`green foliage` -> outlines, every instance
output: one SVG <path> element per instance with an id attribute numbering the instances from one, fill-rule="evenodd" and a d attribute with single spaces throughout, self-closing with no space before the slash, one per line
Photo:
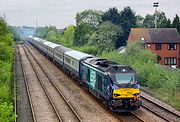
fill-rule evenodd
<path id="1" fill-rule="evenodd" d="M 173 20 L 172 25 L 175 29 L 176 27 L 180 35 L 180 20 L 178 15 L 177 14 Z"/>
<path id="2" fill-rule="evenodd" d="M 136 23 L 136 19 L 135 12 L 129 7 L 125 7 L 120 13 L 121 16 L 120 21 L 121 21 L 120 26 L 122 27 L 124 34 L 122 38 L 120 39 L 125 42 L 122 44 L 123 46 L 126 45 L 126 42 L 128 38 L 130 31 L 130 29 L 136 27 L 137 26 Z"/>
<path id="3" fill-rule="evenodd" d="M 147 28 L 154 28 L 154 16 L 153 15 L 147 14 L 144 19 L 143 21 L 143 25 Z"/>
<path id="4" fill-rule="evenodd" d="M 92 34 L 91 39 L 90 37 L 89 44 L 92 45 L 96 45 L 94 46 L 98 47 L 99 53 L 104 52 L 102 51 L 108 52 L 113 51 L 115 48 L 116 41 L 118 36 L 122 34 L 122 29 L 119 28 L 119 26 L 115 25 L 109 21 L 108 21 L 101 23 L 98 27 L 96 32 Z"/>
<path id="5" fill-rule="evenodd" d="M 64 45 L 68 47 L 72 47 L 73 46 L 74 34 L 75 30 L 75 26 L 73 25 L 69 25 L 71 26 L 68 26 L 64 32 L 63 38 L 64 42 Z"/>
<path id="6" fill-rule="evenodd" d="M 0 100 L 0 121 L 3 122 L 14 122 L 15 118 L 15 114 L 13 112 L 13 105 L 11 104 L 9 104 L 5 102 L 3 102 L 2 104 Z"/>
<path id="7" fill-rule="evenodd" d="M 110 21 L 114 24 L 116 25 L 120 25 L 120 16 L 121 18 L 119 11 L 118 13 L 118 9 L 114 7 L 113 8 L 109 8 L 109 10 L 107 10 L 107 11 L 103 13 L 102 17 L 102 21 Z"/>
<path id="8" fill-rule="evenodd" d="M 9 30 L 6 23 L 3 19 L 0 19 L 0 75 L 1 73 L 0 78 L 0 122 L 13 122 L 15 118 L 14 111 L 13 113 L 12 98 L 12 88 L 11 90 L 12 84 L 11 86 L 12 71 L 11 71 L 13 59 L 13 46 L 14 44 L 12 35 Z"/>
<path id="9" fill-rule="evenodd" d="M 75 34 L 74 32 L 75 36 L 74 34 L 75 37 L 74 38 L 73 45 L 78 46 L 82 46 L 88 43 L 88 40 L 93 32 L 91 27 L 87 24 L 82 24 L 78 26 L 77 26 L 75 30 Z"/>
<path id="10" fill-rule="evenodd" d="M 82 52 L 83 52 L 93 55 L 97 55 L 98 53 L 98 47 L 94 46 L 84 46 L 82 47 L 73 47 L 73 49 L 78 50 Z"/>
<path id="11" fill-rule="evenodd" d="M 136 18 L 136 24 L 138 28 L 140 28 L 144 27 L 143 23 L 144 19 L 145 18 L 139 15 L 137 15 Z"/>
<path id="12" fill-rule="evenodd" d="M 9 30 L 8 27 L 6 23 L 3 19 L 3 18 L 0 17 L 0 38 L 1 38 L 7 34 L 8 32 L 9 34 Z"/>
<path id="13" fill-rule="evenodd" d="M 77 26 L 81 25 L 82 24 L 88 24 L 88 26 L 90 26 L 93 30 L 94 28 L 95 30 L 101 21 L 101 17 L 102 19 L 101 14 L 102 14 L 101 11 L 99 11 L 88 9 L 90 10 L 86 10 L 80 13 L 77 13 L 76 16 L 76 22 Z"/>
<path id="14" fill-rule="evenodd" d="M 84 11 L 76 14 L 76 27 L 74 35 L 74 40 L 73 44 L 76 46 L 82 46 L 88 43 L 88 41 L 87 41 L 90 37 L 93 32 L 94 31 L 98 28 L 97 27 L 101 21 L 101 13 L 100 11 L 92 10 L 86 10 Z"/>
<path id="15" fill-rule="evenodd" d="M 8 28 L 10 28 L 10 32 L 11 32 L 15 41 L 21 41 L 23 39 L 18 27 L 12 26 L 10 27 Z"/>
<path id="16" fill-rule="evenodd" d="M 158 11 L 156 14 L 157 18 L 157 27 L 160 28 L 167 28 L 171 27 L 171 23 L 170 19 L 167 19 L 165 14 L 166 13 L 162 11 Z M 149 14 L 147 14 L 143 22 L 144 26 L 145 27 L 150 28 L 154 28 L 155 26 L 155 22 L 154 24 L 155 18 L 155 14 L 151 15 Z"/>

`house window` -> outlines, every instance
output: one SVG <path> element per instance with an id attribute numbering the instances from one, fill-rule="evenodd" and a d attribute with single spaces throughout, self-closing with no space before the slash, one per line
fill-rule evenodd
<path id="1" fill-rule="evenodd" d="M 168 45 L 168 50 L 176 50 L 177 47 L 176 44 L 171 43 L 169 44 Z"/>
<path id="2" fill-rule="evenodd" d="M 176 65 L 177 63 L 177 59 L 173 57 L 166 57 L 164 60 L 164 64 L 167 65 Z"/>
<path id="3" fill-rule="evenodd" d="M 162 44 L 156 44 L 156 48 L 155 46 L 156 50 L 162 50 Z"/>

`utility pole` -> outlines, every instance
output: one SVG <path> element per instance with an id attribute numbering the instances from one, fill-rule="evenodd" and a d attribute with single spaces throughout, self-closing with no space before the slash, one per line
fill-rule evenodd
<path id="1" fill-rule="evenodd" d="M 37 27 L 38 29 L 37 23 L 38 25 L 37 20 L 36 18 L 36 25 L 35 32 L 36 32 L 35 34 L 36 38 L 38 33 L 37 30 L 38 30 Z"/>
<path id="2" fill-rule="evenodd" d="M 3 14 L 3 18 L 6 22 L 6 13 Z"/>
<path id="3" fill-rule="evenodd" d="M 154 1 L 153 6 L 155 9 L 155 22 L 154 20 L 155 24 L 155 28 L 157 28 L 157 9 L 159 5 L 159 2 L 155 2 Z"/>

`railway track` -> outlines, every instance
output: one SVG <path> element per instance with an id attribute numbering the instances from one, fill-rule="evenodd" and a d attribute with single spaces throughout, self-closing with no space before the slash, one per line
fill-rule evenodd
<path id="1" fill-rule="evenodd" d="M 170 109 L 168 109 L 153 101 L 145 97 L 141 96 L 141 99 L 143 103 L 142 106 L 144 108 L 156 115 L 166 121 L 171 122 L 180 122 L 180 116 L 179 114 L 169 110 Z"/>
<path id="2" fill-rule="evenodd" d="M 22 59 L 21 55 L 19 55 L 20 57 L 20 62 L 22 69 L 22 73 L 24 80 L 27 93 L 28 97 L 28 99 L 30 106 L 33 120 L 35 122 L 37 121 L 35 115 L 34 108 L 31 98 L 29 87 L 27 82 L 26 75 L 24 71 L 24 69 L 22 65 Z"/>
<path id="3" fill-rule="evenodd" d="M 68 101 L 62 93 L 60 89 L 56 86 L 51 77 L 46 71 L 44 68 L 34 56 L 27 46 L 25 44 L 23 47 L 25 51 L 27 56 L 29 56 L 30 61 L 31 60 L 31 64 L 34 65 L 34 69 L 35 71 L 38 66 L 40 68 L 42 73 L 44 73 L 44 81 L 40 83 L 44 86 L 44 90 L 45 88 L 48 95 L 48 92 L 50 95 L 48 96 L 52 98 L 51 103 L 55 103 L 54 104 L 53 106 L 57 109 L 55 109 L 59 117 L 59 121 L 82 121 L 79 115 L 78 114 Z M 35 64 L 36 62 L 36 68 L 35 65 L 33 64 L 33 60 Z M 39 74 L 40 73 L 36 71 L 36 74 Z M 36 76 L 39 77 L 38 75 Z M 31 59 L 30 58 L 31 56 Z"/>
<path id="4" fill-rule="evenodd" d="M 38 75 L 37 74 L 38 71 L 36 69 L 34 65 L 27 54 L 27 53 L 24 48 L 22 45 L 22 47 L 25 53 L 25 55 L 27 58 L 29 62 L 30 63 L 33 70 L 42 88 L 48 100 L 51 105 L 50 105 L 53 109 L 54 112 L 52 113 L 55 113 L 56 117 L 57 117 L 58 121 L 61 121 L 61 119 L 56 109 L 56 108 L 52 102 L 52 101 L 49 94 L 48 94 L 46 89 L 45 88 L 42 83 L 42 81 Z M 35 111 L 35 109 L 34 105 L 32 101 L 31 96 L 29 85 L 28 84 L 26 80 L 26 87 L 29 95 L 27 96 L 30 96 L 29 98 L 30 98 L 31 103 L 30 103 L 33 114 L 34 121 L 36 122 L 38 118 L 37 116 L 38 112 Z M 25 75 L 26 77 L 26 74 Z"/>

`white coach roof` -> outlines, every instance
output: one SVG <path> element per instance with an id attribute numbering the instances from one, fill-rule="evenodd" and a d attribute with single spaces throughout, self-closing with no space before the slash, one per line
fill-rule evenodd
<path id="1" fill-rule="evenodd" d="M 47 41 L 42 44 L 49 46 L 48 47 L 55 49 L 54 48 L 61 46 L 60 45 Z"/>
<path id="2" fill-rule="evenodd" d="M 65 56 L 66 55 L 75 59 L 78 60 L 88 57 L 93 57 L 93 56 L 85 53 L 74 50 L 69 51 L 65 52 Z"/>

